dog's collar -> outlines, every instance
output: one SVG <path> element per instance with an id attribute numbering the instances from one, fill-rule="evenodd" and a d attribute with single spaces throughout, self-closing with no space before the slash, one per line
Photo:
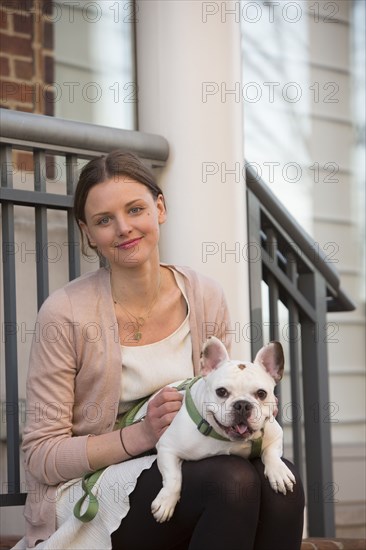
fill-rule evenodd
<path id="1" fill-rule="evenodd" d="M 190 417 L 196 425 L 201 434 L 217 439 L 217 440 L 230 442 L 231 440 L 217 433 L 214 429 L 202 416 L 199 412 L 195 404 L 191 394 L 190 389 L 202 376 L 198 376 L 189 381 L 185 381 L 178 389 L 185 389 L 185 406 Z M 260 437 L 254 440 L 251 440 L 251 450 L 249 459 L 257 458 L 261 456 L 263 435 L 264 430 L 262 428 Z"/>
<path id="2" fill-rule="evenodd" d="M 188 413 L 190 417 L 196 425 L 199 432 L 204 435 L 217 439 L 221 441 L 230 441 L 229 439 L 223 436 L 216 432 L 212 426 L 205 420 L 199 412 L 196 406 L 192 397 L 190 388 L 202 377 L 198 376 L 193 378 L 190 383 L 186 386 L 185 391 L 185 405 Z"/>

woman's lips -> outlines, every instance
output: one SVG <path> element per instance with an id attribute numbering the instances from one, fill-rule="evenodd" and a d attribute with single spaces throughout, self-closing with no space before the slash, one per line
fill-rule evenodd
<path id="1" fill-rule="evenodd" d="M 142 238 L 142 237 L 134 239 L 127 241 L 126 241 L 118 245 L 117 244 L 117 248 L 125 250 L 132 248 L 134 248 L 139 243 Z"/>

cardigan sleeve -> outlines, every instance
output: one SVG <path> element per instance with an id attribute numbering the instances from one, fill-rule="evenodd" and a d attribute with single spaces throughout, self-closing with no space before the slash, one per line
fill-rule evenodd
<path id="1" fill-rule="evenodd" d="M 72 315 L 72 308 L 67 294 L 62 288 L 49 297 L 42 306 L 37 317 L 35 335 L 32 342 L 27 379 L 27 420 L 23 440 L 23 449 L 25 456 L 25 466 L 39 482 L 51 485 L 77 477 L 91 471 L 87 456 L 86 446 L 88 434 L 74 437 L 73 431 L 74 390 L 77 371 L 77 358 L 74 327 Z"/>

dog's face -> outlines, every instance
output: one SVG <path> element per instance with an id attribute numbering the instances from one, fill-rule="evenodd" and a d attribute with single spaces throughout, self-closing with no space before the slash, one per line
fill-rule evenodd
<path id="1" fill-rule="evenodd" d="M 272 342 L 260 350 L 253 362 L 230 360 L 225 347 L 218 338 L 212 337 L 203 346 L 201 358 L 201 371 L 206 383 L 205 399 L 203 415 L 216 431 L 233 441 L 249 439 L 257 431 L 262 429 L 266 420 L 272 417 L 276 408 L 276 401 L 274 390 L 276 383 L 283 377 L 284 361 L 282 346 L 279 342 Z"/>

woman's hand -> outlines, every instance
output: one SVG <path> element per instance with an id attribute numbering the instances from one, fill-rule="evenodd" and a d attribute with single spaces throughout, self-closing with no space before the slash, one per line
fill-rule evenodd
<path id="1" fill-rule="evenodd" d="M 161 391 L 152 398 L 148 405 L 147 412 L 143 422 L 138 422 L 122 429 L 123 433 L 123 445 L 122 447 L 120 436 L 120 430 L 117 430 L 88 438 L 87 447 L 88 458 L 90 466 L 94 470 L 131 458 L 131 456 L 136 456 L 153 448 L 161 436 L 170 424 L 182 405 L 183 396 L 174 388 L 170 387 L 164 387 Z"/>
<path id="2" fill-rule="evenodd" d="M 143 423 L 142 423 L 147 440 L 151 442 L 151 448 L 154 447 L 161 436 L 168 427 L 181 407 L 183 399 L 182 394 L 176 389 L 169 386 L 165 387 L 151 399 L 148 405 L 147 412 Z"/>

